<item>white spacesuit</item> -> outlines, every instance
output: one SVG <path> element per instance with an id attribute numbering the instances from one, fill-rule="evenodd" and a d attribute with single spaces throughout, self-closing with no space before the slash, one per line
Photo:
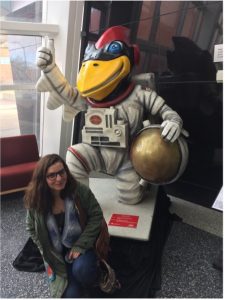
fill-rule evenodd
<path id="1" fill-rule="evenodd" d="M 50 91 L 47 107 L 52 110 L 63 104 L 63 116 L 66 121 L 71 121 L 76 114 L 81 111 L 86 111 L 85 120 L 85 125 L 82 131 L 82 143 L 70 146 L 67 152 L 66 161 L 72 173 L 79 180 L 88 183 L 89 174 L 92 170 L 106 173 L 115 176 L 118 193 L 119 201 L 128 204 L 135 204 L 141 201 L 143 195 L 144 187 L 140 183 L 140 177 L 134 169 L 129 156 L 131 143 L 136 134 L 143 128 L 143 122 L 148 114 L 162 117 L 162 137 L 169 142 L 173 142 L 179 137 L 182 127 L 182 121 L 178 114 L 165 104 L 164 99 L 157 95 L 155 91 L 150 89 L 146 90 L 131 80 L 126 82 L 125 88 L 119 96 L 108 98 L 107 94 L 93 98 L 91 93 L 83 92 L 80 81 L 78 89 L 71 87 L 57 66 L 54 61 L 54 50 L 52 41 L 50 39 L 48 47 L 42 47 L 38 50 L 37 57 L 37 64 L 44 73 L 37 84 L 37 91 Z M 92 67 L 105 62 L 101 55 L 98 59 L 98 49 L 104 49 L 106 42 L 104 39 L 103 45 L 97 46 L 93 51 L 89 51 L 82 65 L 81 69 L 87 67 L 87 63 L 92 62 Z M 129 74 L 131 69 L 128 63 L 128 70 L 121 80 L 119 78 L 120 83 Z M 115 64 L 117 59 L 124 57 L 124 52 L 122 55 L 114 57 L 112 62 Z M 95 69 L 91 69 L 92 78 L 95 78 Z M 117 87 L 111 90 L 108 86 L 107 90 L 110 95 Z M 107 41 L 111 45 L 115 38 Z M 106 63 L 112 63 L 107 56 Z M 126 59 L 130 56 L 126 54 Z M 122 40 L 120 35 L 119 42 Z M 92 90 L 89 86 L 88 91 Z M 89 79 L 85 77 L 86 82 Z M 94 56 L 90 54 L 94 52 Z"/>

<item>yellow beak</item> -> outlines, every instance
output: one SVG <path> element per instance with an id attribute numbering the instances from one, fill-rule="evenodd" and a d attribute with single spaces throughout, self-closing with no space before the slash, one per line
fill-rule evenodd
<path id="1" fill-rule="evenodd" d="M 110 61 L 94 60 L 90 60 L 82 63 L 82 65 L 78 75 L 77 82 L 77 88 L 80 93 L 83 97 L 89 97 L 97 101 L 101 101 L 114 91 L 117 86 L 121 81 L 124 78 L 130 73 L 131 68 L 129 58 L 126 56 L 121 56 Z"/>

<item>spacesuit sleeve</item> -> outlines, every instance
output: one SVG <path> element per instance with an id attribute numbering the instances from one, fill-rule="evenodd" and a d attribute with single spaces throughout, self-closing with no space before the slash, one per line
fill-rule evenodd
<path id="1" fill-rule="evenodd" d="M 181 132 L 183 124 L 183 122 L 181 118 L 178 113 L 171 108 L 166 104 L 164 99 L 158 95 L 155 91 L 151 90 L 142 91 L 143 95 L 142 98 L 144 102 L 145 108 L 150 114 L 155 115 L 159 115 L 162 119 L 163 121 L 161 125 L 162 131 L 162 137 L 166 140 L 173 142 L 178 138 Z"/>
<path id="2" fill-rule="evenodd" d="M 53 44 L 49 43 L 48 47 L 40 47 L 37 52 L 37 56 L 36 61 L 38 67 L 42 70 L 42 74 L 36 85 L 36 89 L 40 92 L 49 92 L 49 95 L 47 104 L 47 108 L 51 110 L 55 109 L 63 105 L 63 117 L 65 121 L 71 121 L 80 111 L 85 109 L 83 103 L 84 103 L 79 94 L 76 87 L 72 87 L 64 76 L 55 62 L 54 53 L 54 48 Z"/>

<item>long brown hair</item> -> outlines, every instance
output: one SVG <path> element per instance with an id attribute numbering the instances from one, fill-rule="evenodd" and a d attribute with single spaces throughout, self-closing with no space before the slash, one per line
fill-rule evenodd
<path id="1" fill-rule="evenodd" d="M 32 178 L 28 186 L 24 196 L 24 204 L 27 209 L 33 209 L 41 213 L 45 214 L 50 211 L 52 206 L 54 202 L 54 199 L 50 189 L 47 183 L 46 178 L 47 171 L 49 167 L 58 162 L 61 162 L 63 165 L 67 175 L 67 181 L 65 187 L 61 192 L 61 196 L 63 199 L 68 196 L 72 196 L 74 194 L 76 187 L 76 181 L 65 162 L 59 155 L 55 154 L 50 154 L 41 158 L 38 162 L 34 170 Z"/>

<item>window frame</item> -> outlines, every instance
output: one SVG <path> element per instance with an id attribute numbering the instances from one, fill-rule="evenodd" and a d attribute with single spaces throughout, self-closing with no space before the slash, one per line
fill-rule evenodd
<path id="1" fill-rule="evenodd" d="M 0 20 L 0 34 L 15 35 L 38 36 L 42 37 L 42 41 L 46 35 L 55 40 L 55 48 L 56 62 L 70 84 L 74 84 L 79 67 L 81 31 L 83 21 L 84 3 L 86 1 L 49 1 L 43 0 L 42 23 L 25 22 Z M 71 144 L 72 140 L 73 122 L 67 123 L 62 120 L 62 107 L 53 111 L 49 111 L 46 106 L 48 93 L 41 93 L 40 139 L 40 155 L 44 155 L 48 153 L 57 153 L 65 158 L 67 147 Z M 35 84 L 11 84 L 9 85 L 1 85 L 1 90 L 35 90 Z M 64 18 L 62 18 L 61 14 L 62 10 L 64 13 Z M 52 129 L 52 124 L 54 124 L 54 132 Z M 64 21 L 68 19 L 68 23 Z"/>
<path id="2" fill-rule="evenodd" d="M 31 36 L 38 36 L 43 38 L 46 36 L 53 38 L 59 33 L 59 26 L 56 24 L 33 23 L 29 22 L 11 21 L 2 21 L 1 19 L 0 24 L 0 34 L 3 35 L 10 35 Z M 33 84 L 22 83 L 20 84 L 1 84 L 1 89 L 2 91 L 13 90 L 28 90 L 35 89 L 35 85 Z"/>

